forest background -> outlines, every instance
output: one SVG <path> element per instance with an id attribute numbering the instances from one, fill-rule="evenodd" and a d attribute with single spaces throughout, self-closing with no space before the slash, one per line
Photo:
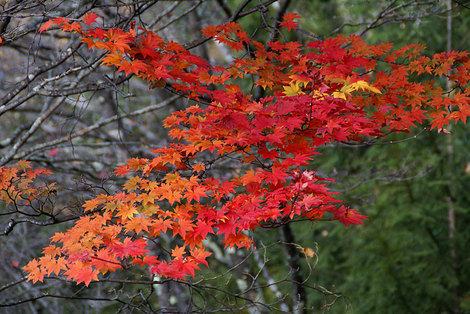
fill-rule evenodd
<path id="1" fill-rule="evenodd" d="M 362 313 L 378 312 L 409 313 L 462 313 L 470 311 L 469 236 L 470 134 L 467 125 L 452 125 L 449 135 L 416 128 L 412 134 L 391 135 L 381 142 L 358 145 L 336 144 L 321 148 L 322 155 L 312 162 L 312 168 L 337 180 L 329 187 L 339 192 L 345 201 L 369 217 L 365 225 L 345 227 L 333 222 L 298 222 L 285 228 L 255 231 L 257 250 L 228 250 L 215 241 L 206 243 L 213 254 L 208 260 L 210 267 L 198 272 L 195 279 L 201 286 L 190 287 L 172 280 L 157 284 L 139 283 L 142 274 L 122 274 L 85 287 L 55 277 L 35 285 L 27 281 L 21 267 L 40 254 L 55 231 L 64 230 L 82 213 L 81 203 L 100 191 L 117 191 L 124 181 L 113 175 L 114 168 L 132 157 L 149 155 L 149 149 L 165 145 L 167 136 L 161 122 L 170 112 L 183 108 L 185 103 L 163 88 L 150 89 L 144 82 L 99 66 L 102 56 L 83 47 L 75 36 L 60 32 L 38 33 L 39 27 L 50 18 L 61 16 L 78 18 L 91 11 L 98 12 L 108 23 L 127 29 L 131 21 L 157 31 L 162 37 L 182 43 L 214 64 L 225 65 L 235 56 L 223 46 L 202 40 L 199 30 L 209 25 L 218 25 L 233 19 L 255 36 L 270 36 L 259 29 L 264 25 L 274 26 L 286 12 L 296 12 L 302 16 L 299 30 L 284 35 L 301 42 L 343 34 L 359 34 L 370 44 L 391 41 L 398 47 L 416 42 L 427 45 L 427 53 L 469 49 L 470 5 L 467 1 L 356 1 L 349 0 L 269 1 L 216 0 L 190 1 L 26 1 L 0 2 L 0 59 L 0 135 L 1 165 L 12 165 L 22 159 L 31 160 L 34 165 L 52 170 L 54 174 L 47 179 L 57 182 L 57 195 L 38 217 L 24 217 L 2 204 L 0 208 L 0 312 L 89 312 L 112 313 L 118 311 L 153 312 L 180 311 L 324 311 Z M 238 170 L 228 164 L 225 171 Z M 16 225 L 10 229 L 12 218 Z"/>

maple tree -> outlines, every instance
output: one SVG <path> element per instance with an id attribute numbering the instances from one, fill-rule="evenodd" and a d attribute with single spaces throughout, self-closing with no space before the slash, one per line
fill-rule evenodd
<path id="1" fill-rule="evenodd" d="M 103 64 L 112 66 L 128 75 L 132 74 L 148 82 L 153 87 L 165 86 L 187 100 L 188 108 L 173 113 L 164 122 L 173 140 L 168 146 L 154 150 L 155 159 L 134 158 L 116 169 L 116 174 L 127 177 L 123 192 L 112 195 L 99 195 L 83 204 L 85 215 L 68 231 L 54 235 L 43 256 L 25 266 L 29 280 L 36 282 L 53 273 L 87 285 L 101 274 L 136 265 L 148 267 L 152 273 L 175 279 L 193 276 L 200 264 L 207 265 L 206 259 L 210 254 L 203 246 L 209 235 L 221 237 L 226 247 L 249 248 L 253 243 L 249 233 L 256 227 L 273 228 L 299 219 L 318 220 L 338 220 L 346 225 L 361 224 L 366 217 L 343 203 L 325 185 L 330 179 L 319 176 L 307 167 L 320 146 L 335 142 L 360 142 L 366 139 L 377 139 L 396 132 L 409 132 L 411 127 L 424 123 L 441 133 L 451 121 L 465 121 L 469 114 L 468 93 L 469 62 L 467 52 L 442 53 L 429 57 L 422 54 L 423 45 L 413 45 L 394 50 L 391 44 L 368 45 L 357 36 L 339 37 L 309 43 L 303 46 L 296 42 L 275 41 L 265 44 L 252 40 L 237 23 L 206 27 L 204 35 L 226 45 L 236 52 L 245 51 L 250 53 L 225 67 L 214 67 L 175 42 L 166 42 L 157 34 L 133 26 L 129 30 L 92 28 L 98 16 L 90 13 L 83 18 L 83 24 L 62 18 L 51 20 L 42 26 L 40 32 L 55 24 L 67 31 L 78 33 L 90 49 L 104 50 Z M 13 183 L 19 180 L 20 193 L 14 199 L 30 196 L 28 201 L 34 200 L 38 190 L 28 188 L 32 181 L 42 170 L 17 175 L 20 167 L 2 168 L 2 188 L 8 196 L 18 189 Z M 258 99 L 237 84 L 237 79 L 252 78 L 254 87 L 261 86 L 266 94 Z M 214 170 L 226 160 L 232 160 L 240 164 L 240 171 L 221 177 Z M 436 77 L 447 77 L 455 83 L 454 92 L 445 91 L 435 83 Z M 157 241 L 162 232 L 176 239 L 174 247 L 164 248 Z M 295 15 L 289 14 L 280 25 L 288 29 L 296 29 Z M 152 246 L 162 250 L 157 256 L 152 253 Z"/>

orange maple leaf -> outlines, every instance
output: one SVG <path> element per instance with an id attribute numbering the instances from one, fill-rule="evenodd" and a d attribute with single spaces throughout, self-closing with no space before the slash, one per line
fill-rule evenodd
<path id="1" fill-rule="evenodd" d="M 39 33 L 41 33 L 48 30 L 54 23 L 55 22 L 51 19 L 49 20 L 42 25 L 39 30 Z"/>
<path id="2" fill-rule="evenodd" d="M 185 248 L 183 247 L 176 246 L 174 250 L 173 248 L 171 255 L 176 259 L 182 259 L 185 253 Z"/>
<path id="3" fill-rule="evenodd" d="M 118 51 L 114 51 L 114 52 L 107 54 L 103 59 L 101 64 L 106 65 L 110 65 L 119 66 L 123 60 L 123 58 L 122 53 Z"/>
<path id="4" fill-rule="evenodd" d="M 92 280 L 97 281 L 98 279 L 98 271 L 93 269 L 92 267 L 83 263 L 79 261 L 76 262 L 71 264 L 67 264 L 69 269 L 64 273 L 70 279 L 76 281 L 78 285 L 82 281 L 87 287 L 89 284 Z"/>
<path id="5" fill-rule="evenodd" d="M 97 252 L 92 258 L 91 265 L 95 267 L 97 269 L 103 274 L 104 274 L 109 271 L 113 272 L 121 268 L 121 263 L 117 261 L 110 251 L 109 249 L 102 249 Z"/>
<path id="6" fill-rule="evenodd" d="M 206 251 L 204 246 L 203 246 L 199 248 L 195 248 L 191 250 L 191 256 L 195 258 L 197 262 L 201 263 L 208 267 L 208 262 L 207 264 L 206 258 L 211 255 L 212 255 L 212 253 Z"/>
<path id="7" fill-rule="evenodd" d="M 33 281 L 31 282 L 35 283 L 38 281 L 43 281 L 44 275 L 40 268 L 40 264 L 37 259 L 32 259 L 28 264 L 23 267 L 23 270 L 28 273 L 28 281 Z"/>
<path id="8" fill-rule="evenodd" d="M 134 231 L 137 235 L 138 234 L 142 231 L 148 232 L 148 227 L 150 226 L 150 222 L 148 217 L 141 216 L 138 216 L 134 217 L 130 220 L 126 221 L 125 225 L 124 225 L 126 229 L 130 231 Z"/>
<path id="9" fill-rule="evenodd" d="M 194 200 L 197 202 L 199 202 L 201 197 L 206 197 L 207 195 L 207 193 L 205 187 L 200 185 L 196 185 L 189 189 L 187 190 L 185 194 L 186 197 L 188 201 Z"/>
<path id="10" fill-rule="evenodd" d="M 123 204 L 118 210 L 116 215 L 124 220 L 127 219 L 131 219 L 136 214 L 138 214 L 138 211 L 136 207 L 128 204 Z"/>

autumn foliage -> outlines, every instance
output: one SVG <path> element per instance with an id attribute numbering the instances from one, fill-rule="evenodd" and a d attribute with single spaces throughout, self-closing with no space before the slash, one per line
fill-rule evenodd
<path id="1" fill-rule="evenodd" d="M 321 145 L 339 142 L 359 142 L 378 139 L 394 132 L 409 132 L 412 127 L 420 125 L 441 131 L 451 122 L 464 121 L 470 113 L 468 85 L 470 64 L 467 52 L 453 52 L 427 56 L 423 52 L 424 46 L 417 44 L 394 49 L 392 44 L 369 45 L 357 36 L 339 37 L 306 43 L 273 41 L 266 43 L 254 41 L 237 23 L 208 27 L 203 30 L 204 35 L 226 45 L 240 56 L 227 66 L 212 66 L 177 43 L 164 41 L 158 34 L 132 26 L 129 30 L 93 28 L 99 16 L 88 13 L 81 23 L 61 18 L 50 20 L 40 28 L 40 33 L 57 24 L 63 31 L 78 33 L 89 49 L 98 49 L 105 53 L 102 64 L 147 81 L 150 88 L 165 87 L 187 100 L 186 110 L 173 112 L 164 122 L 172 140 L 167 146 L 153 150 L 153 159 L 134 158 L 116 169 L 116 174 L 127 178 L 122 191 L 114 195 L 98 195 L 83 204 L 84 214 L 68 232 L 54 234 L 52 244 L 43 250 L 43 256 L 24 267 L 33 283 L 51 274 L 60 275 L 87 285 L 102 274 L 136 266 L 148 268 L 153 274 L 178 280 L 193 275 L 210 254 L 204 247 L 204 239 L 220 238 L 227 247 L 248 248 L 254 244 L 249 232 L 257 227 L 276 227 L 297 219 L 318 220 L 338 220 L 346 226 L 361 224 L 366 217 L 343 203 L 326 186 L 331 179 L 321 177 L 307 167 Z M 1 200 L 33 199 L 37 192 L 29 186 L 40 171 L 19 171 L 24 166 L 0 169 Z M 281 26 L 288 30 L 296 29 L 296 14 L 287 14 Z M 443 90 L 437 82 L 447 76 L 454 84 L 454 91 Z M 158 240 L 163 233 L 174 239 L 172 247 L 163 247 Z M 239 164 L 237 172 L 220 172 L 226 162 Z M 252 92 L 257 86 L 263 89 L 263 96 L 256 100 Z M 248 88 L 239 82 L 251 80 L 252 85 Z"/>

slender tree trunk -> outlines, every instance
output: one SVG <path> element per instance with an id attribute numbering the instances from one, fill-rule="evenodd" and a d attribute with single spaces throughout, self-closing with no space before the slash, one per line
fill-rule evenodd
<path id="1" fill-rule="evenodd" d="M 455 207 L 453 193 L 454 191 L 452 179 L 449 175 L 447 205 L 448 231 L 449 251 L 449 255 L 452 267 L 457 278 L 459 273 L 457 263 L 457 255 L 455 245 L 456 219 Z M 447 24 L 446 29 L 446 51 L 449 52 L 452 50 L 452 18 L 453 0 L 446 0 L 447 12 L 447 16 L 446 20 Z M 454 145 L 453 136 L 450 135 L 446 137 L 446 156 L 448 173 L 451 174 L 454 167 Z M 458 300 L 459 300 L 458 284 L 453 288 L 454 298 L 452 311 L 455 313 L 459 312 Z M 451 90 L 453 86 L 451 81 L 447 78 L 446 83 L 447 92 Z M 452 107 L 448 107 L 449 112 L 452 111 Z M 451 130 L 452 126 L 448 126 L 449 131 Z"/>
<path id="2" fill-rule="evenodd" d="M 292 284 L 293 284 L 293 313 L 307 313 L 306 309 L 307 303 L 307 298 L 305 290 L 303 286 L 304 280 L 301 270 L 299 259 L 299 253 L 295 246 L 296 240 L 291 228 L 290 224 L 285 224 L 282 228 L 282 234 L 284 238 L 285 244 L 285 249 L 287 254 L 288 264 L 290 268 Z"/>

